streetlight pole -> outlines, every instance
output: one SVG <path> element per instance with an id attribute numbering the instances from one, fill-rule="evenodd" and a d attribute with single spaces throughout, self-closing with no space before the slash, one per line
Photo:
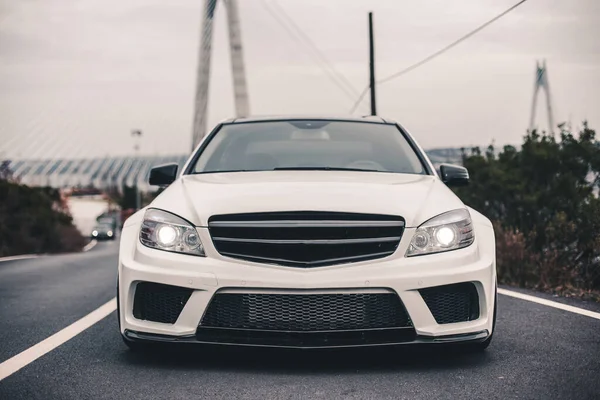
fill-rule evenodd
<path id="1" fill-rule="evenodd" d="M 374 44 L 373 23 L 373 19 L 372 12 L 369 12 L 369 34 L 370 54 L 369 52 L 370 60 L 370 85 L 371 111 L 371 115 L 377 115 L 376 108 L 376 103 L 375 80 L 375 65 Z"/>
<path id="2" fill-rule="evenodd" d="M 142 130 L 132 130 L 131 134 L 134 139 L 134 151 L 135 157 L 137 160 L 138 156 L 140 147 L 140 141 L 142 134 Z M 141 208 L 141 195 L 138 183 L 137 176 L 135 176 L 134 181 L 136 196 L 136 211 Z"/>

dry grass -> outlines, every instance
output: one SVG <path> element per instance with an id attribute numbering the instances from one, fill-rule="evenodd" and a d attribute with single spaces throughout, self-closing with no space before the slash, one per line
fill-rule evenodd
<path id="1" fill-rule="evenodd" d="M 530 250 L 527 245 L 528 241 L 524 234 L 518 231 L 504 229 L 498 224 L 494 224 L 496 237 L 497 269 L 499 282 L 515 286 L 534 289 L 567 297 L 573 297 L 587 300 L 600 301 L 600 290 L 593 288 L 595 280 L 589 278 L 597 274 L 591 274 L 589 268 L 582 268 L 569 260 L 564 258 L 564 254 L 554 249 L 541 253 Z"/>

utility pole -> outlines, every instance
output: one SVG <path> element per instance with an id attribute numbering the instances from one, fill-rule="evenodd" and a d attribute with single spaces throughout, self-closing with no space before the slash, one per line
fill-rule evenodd
<path id="1" fill-rule="evenodd" d="M 369 12 L 369 33 L 370 55 L 370 87 L 371 109 L 371 115 L 377 115 L 376 108 L 376 103 L 375 80 L 375 67 L 374 50 L 374 46 L 373 25 L 372 12 Z"/>
<path id="2" fill-rule="evenodd" d="M 134 139 L 134 148 L 135 158 L 138 159 L 140 145 L 139 142 L 141 138 L 142 134 L 142 130 L 132 130 L 131 134 Z M 136 211 L 141 208 L 141 195 L 138 182 L 137 176 L 134 176 L 134 183 L 136 194 Z"/>

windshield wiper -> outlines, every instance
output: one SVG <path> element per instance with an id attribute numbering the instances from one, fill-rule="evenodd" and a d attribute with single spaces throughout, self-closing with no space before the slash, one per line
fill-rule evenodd
<path id="1" fill-rule="evenodd" d="M 273 170 L 287 170 L 292 171 L 296 170 L 303 171 L 303 170 L 308 171 L 312 170 L 319 171 L 353 171 L 374 172 L 388 172 L 386 171 L 371 169 L 352 168 L 336 167 L 332 167 L 324 166 L 320 167 L 316 166 L 312 167 L 313 166 L 299 166 L 295 167 L 277 167 Z"/>
<path id="2" fill-rule="evenodd" d="M 225 173 L 244 172 L 256 172 L 265 171 L 263 170 L 255 170 L 239 169 L 236 169 L 232 170 L 213 170 L 196 172 L 192 173 L 194 174 L 206 174 L 221 173 Z"/>
<path id="3" fill-rule="evenodd" d="M 388 173 L 393 171 L 369 169 L 353 168 L 335 167 L 321 166 L 323 167 L 315 166 L 317 167 L 307 166 L 300 166 L 296 167 L 278 167 L 271 169 L 258 170 L 248 169 L 220 170 L 215 170 L 196 172 L 191 174 L 209 174 L 224 173 L 247 172 L 257 172 L 280 171 L 295 171 L 293 170 L 302 171 L 348 171 L 371 172 L 377 172 Z"/>

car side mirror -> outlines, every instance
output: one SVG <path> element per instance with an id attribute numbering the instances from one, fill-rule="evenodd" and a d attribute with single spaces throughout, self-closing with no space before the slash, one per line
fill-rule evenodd
<path id="1" fill-rule="evenodd" d="M 467 169 L 461 166 L 454 165 L 448 164 L 440 164 L 440 171 L 441 179 L 448 187 L 454 187 L 467 186 L 469 183 L 469 174 Z"/>
<path id="2" fill-rule="evenodd" d="M 150 185 L 161 186 L 168 186 L 176 180 L 177 176 L 178 164 L 167 164 L 155 167 L 150 170 L 149 183 Z"/>

